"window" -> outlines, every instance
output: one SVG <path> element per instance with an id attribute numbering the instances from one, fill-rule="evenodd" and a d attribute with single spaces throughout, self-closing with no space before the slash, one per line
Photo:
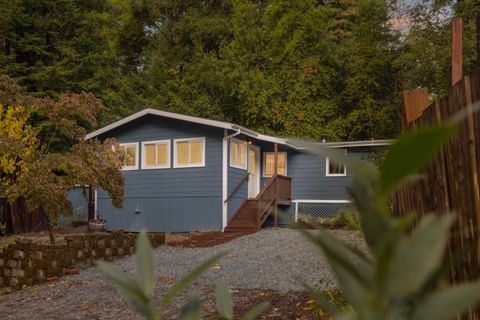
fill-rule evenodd
<path id="1" fill-rule="evenodd" d="M 123 143 L 125 144 L 120 144 L 120 152 L 122 152 L 123 156 L 123 165 L 122 170 L 137 170 L 138 168 L 138 143 Z"/>
<path id="2" fill-rule="evenodd" d="M 267 152 L 269 153 L 264 153 L 263 166 L 263 176 L 266 177 L 270 177 L 274 175 L 274 170 L 275 154 L 272 152 Z M 278 152 L 278 156 L 277 173 L 279 175 L 286 175 L 287 173 L 287 163 L 286 152 Z"/>
<path id="3" fill-rule="evenodd" d="M 326 161 L 326 176 L 346 176 L 346 166 L 345 164 L 341 164 L 331 161 L 327 156 Z M 346 149 L 345 151 L 345 155 L 347 153 Z"/>
<path id="4" fill-rule="evenodd" d="M 178 139 L 174 140 L 175 147 L 174 150 L 174 168 L 195 167 L 201 167 L 205 166 L 205 138 L 190 138 L 188 139 Z"/>
<path id="5" fill-rule="evenodd" d="M 142 143 L 142 169 L 149 169 L 170 168 L 170 140 L 162 140 L 160 141 L 150 141 Z"/>
<path id="6" fill-rule="evenodd" d="M 232 139 L 230 145 L 230 165 L 233 167 L 241 169 L 247 169 L 247 143 L 244 141 L 239 140 L 235 139 Z"/>

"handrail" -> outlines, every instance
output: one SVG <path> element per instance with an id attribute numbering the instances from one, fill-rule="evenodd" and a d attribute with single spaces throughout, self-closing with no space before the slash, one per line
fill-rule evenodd
<path id="1" fill-rule="evenodd" d="M 271 184 L 275 181 L 276 175 L 275 175 L 271 177 L 271 178 L 262 189 L 258 195 L 256 196 L 255 200 L 261 199 L 260 198 L 269 188 Z"/>
<path id="2" fill-rule="evenodd" d="M 233 196 L 248 179 L 250 175 L 250 173 L 247 173 L 246 175 L 239 183 L 231 193 L 229 194 L 224 202 L 225 203 L 229 201 Z"/>

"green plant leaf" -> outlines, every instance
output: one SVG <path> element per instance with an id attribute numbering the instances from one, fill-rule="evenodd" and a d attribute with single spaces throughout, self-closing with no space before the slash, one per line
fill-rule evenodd
<path id="1" fill-rule="evenodd" d="M 216 304 L 217 310 L 221 317 L 225 318 L 226 319 L 232 319 L 233 317 L 233 302 L 230 294 L 226 286 L 223 282 L 218 282 L 220 283 L 217 283 L 215 291 L 216 295 Z"/>
<path id="2" fill-rule="evenodd" d="M 202 313 L 202 309 L 201 302 L 197 295 L 193 295 L 182 308 L 181 310 L 179 319 L 182 320 L 197 320 L 201 319 Z"/>
<path id="3" fill-rule="evenodd" d="M 340 241 L 323 229 L 324 228 L 318 227 L 318 234 L 314 236 L 311 232 L 304 230 L 299 231 L 315 244 L 321 248 L 328 260 L 331 267 L 337 278 L 347 300 L 360 313 L 364 312 L 368 314 L 368 304 L 369 290 L 373 285 L 373 270 L 370 264 L 366 263 L 363 259 L 359 257 Z"/>
<path id="4" fill-rule="evenodd" d="M 240 318 L 242 320 L 253 320 L 260 316 L 269 306 L 269 304 L 268 302 L 264 302 L 257 305 Z"/>
<path id="5" fill-rule="evenodd" d="M 120 271 L 111 264 L 101 261 L 96 262 L 98 269 L 108 280 L 112 282 L 127 299 L 130 304 L 149 320 L 155 320 L 157 316 L 155 309 L 152 305 L 149 297 L 145 295 L 142 289 L 138 284 L 138 283 L 131 279 L 124 273 Z"/>
<path id="6" fill-rule="evenodd" d="M 409 131 L 401 135 L 396 142 L 389 148 L 380 170 L 380 178 L 382 194 L 386 196 L 398 185 L 402 182 L 409 176 L 416 173 L 425 166 L 428 162 L 446 141 L 453 136 L 456 131 L 456 125 L 450 122 L 436 126 L 423 127 L 414 131 Z"/>
<path id="7" fill-rule="evenodd" d="M 333 316 L 339 314 L 339 311 L 336 306 L 329 302 L 322 293 L 308 285 L 302 278 L 298 277 L 294 278 L 301 284 L 312 297 L 321 308 L 331 316 Z"/>
<path id="8" fill-rule="evenodd" d="M 387 277 L 387 294 L 393 297 L 398 297 L 410 294 L 415 292 L 422 288 L 440 267 L 449 234 L 449 229 L 453 221 L 453 215 L 436 216 L 431 214 L 424 217 L 413 234 L 400 240 L 395 250 Z"/>
<path id="9" fill-rule="evenodd" d="M 160 304 L 160 312 L 163 313 L 168 306 L 175 297 L 183 290 L 189 285 L 197 279 L 206 271 L 216 263 L 217 263 L 220 258 L 226 255 L 226 253 L 220 253 L 208 259 L 196 268 L 191 272 L 185 276 L 168 290 Z"/>
<path id="10" fill-rule="evenodd" d="M 467 310 L 471 306 L 473 306 L 480 301 L 480 280 L 472 283 L 463 284 L 435 292 L 427 297 L 414 309 L 411 319 L 416 320 L 432 319 L 439 320 L 446 320 L 455 319 L 459 315 Z"/>
<path id="11" fill-rule="evenodd" d="M 313 141 L 298 139 L 288 139 L 288 143 L 293 146 L 296 150 L 313 155 L 318 157 L 323 158 L 327 157 L 335 162 L 344 164 L 348 167 L 348 172 L 353 172 L 356 176 L 360 175 L 367 170 L 370 171 L 369 168 L 376 168 L 373 164 L 367 161 L 356 158 L 350 157 L 346 154 L 344 150 L 336 148 L 329 148 L 317 142 Z"/>
<path id="12" fill-rule="evenodd" d="M 146 296 L 151 296 L 154 287 L 155 281 L 154 271 L 153 252 L 150 242 L 146 233 L 142 231 L 139 235 L 137 239 L 136 248 L 137 270 L 138 274 L 138 280 L 140 285 L 144 292 Z"/>

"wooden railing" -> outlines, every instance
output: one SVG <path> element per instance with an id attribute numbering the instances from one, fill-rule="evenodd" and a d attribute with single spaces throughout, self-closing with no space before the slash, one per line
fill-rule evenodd
<path id="1" fill-rule="evenodd" d="M 261 191 L 257 196 L 255 200 L 257 200 L 257 227 L 260 228 L 263 223 L 268 217 L 272 212 L 276 215 L 276 211 L 279 199 L 284 199 L 290 201 L 291 197 L 291 178 L 286 176 L 274 175 L 267 183 Z M 275 225 L 278 218 L 275 215 Z"/>
<path id="2" fill-rule="evenodd" d="M 277 196 L 282 200 L 291 201 L 291 190 L 292 192 L 291 183 L 291 177 L 283 176 L 278 175 L 280 176 L 277 176 L 277 188 L 278 186 Z"/>
<path id="3" fill-rule="evenodd" d="M 232 198 L 245 182 L 249 180 L 248 179 L 250 175 L 248 172 L 246 175 L 239 183 L 235 188 L 228 196 L 225 200 L 224 202 L 226 203 L 227 202 Z"/>

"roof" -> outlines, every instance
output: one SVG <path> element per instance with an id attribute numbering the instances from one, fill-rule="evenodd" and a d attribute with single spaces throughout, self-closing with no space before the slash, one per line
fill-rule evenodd
<path id="1" fill-rule="evenodd" d="M 300 149 L 292 143 L 289 143 L 287 138 L 283 138 L 271 136 L 259 133 L 253 130 L 240 126 L 236 124 L 227 122 L 214 120 L 165 111 L 151 108 L 147 108 L 142 110 L 108 125 L 92 132 L 86 135 L 85 139 L 88 140 L 119 127 L 130 122 L 147 115 L 153 115 L 200 124 L 234 131 L 259 140 L 264 141 L 281 144 L 296 149 Z M 370 140 L 368 141 L 333 142 L 320 142 L 326 146 L 334 148 L 347 147 L 381 146 L 390 145 L 394 140 Z"/>

